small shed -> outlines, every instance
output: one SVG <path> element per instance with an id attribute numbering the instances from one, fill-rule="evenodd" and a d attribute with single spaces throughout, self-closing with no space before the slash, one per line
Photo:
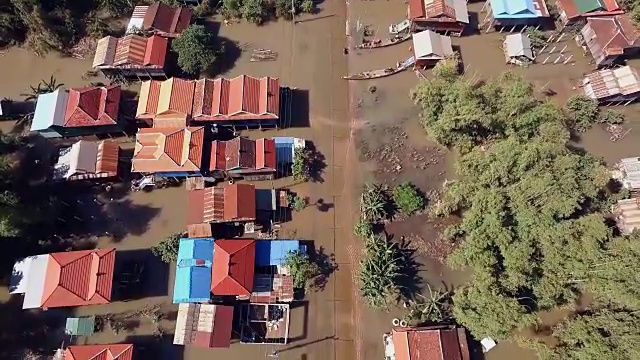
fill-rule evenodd
<path id="1" fill-rule="evenodd" d="M 439 61 L 453 55 L 454 53 L 452 46 L 450 37 L 441 35 L 431 30 L 428 30 L 413 34 L 413 47 L 415 59 L 414 69 L 421 69 L 433 66 Z"/>
<path id="2" fill-rule="evenodd" d="M 88 316 L 86 317 L 81 317 L 67 318 L 66 323 L 65 330 L 65 334 L 73 336 L 90 336 L 94 333 L 95 327 L 95 316 Z"/>
<path id="3" fill-rule="evenodd" d="M 535 59 L 530 40 L 527 35 L 520 33 L 507 35 L 503 44 L 503 48 L 506 63 L 510 64 L 521 65 L 532 63 Z"/>

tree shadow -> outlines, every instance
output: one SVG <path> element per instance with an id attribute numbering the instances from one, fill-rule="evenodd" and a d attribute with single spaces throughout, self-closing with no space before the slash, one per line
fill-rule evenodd
<path id="1" fill-rule="evenodd" d="M 327 284 L 330 277 L 333 273 L 340 268 L 336 262 L 334 253 L 329 254 L 325 252 L 327 250 L 322 246 L 317 249 L 312 249 L 309 255 L 310 259 L 316 264 L 318 265 L 319 271 L 319 275 L 313 279 L 312 288 L 316 291 L 322 291 Z"/>
<path id="2" fill-rule="evenodd" d="M 0 359 L 23 359 L 25 349 L 37 354 L 51 356 L 65 339 L 64 328 L 67 317 L 71 316 L 73 309 L 51 309 L 47 311 L 37 310 L 22 310 L 22 296 L 12 296 L 8 301 L 0 304 L 0 313 L 3 321 L 0 325 Z"/>
<path id="3" fill-rule="evenodd" d="M 157 335 L 137 335 L 127 336 L 124 343 L 130 343 L 134 345 L 134 359 L 176 360 L 184 360 L 184 346 L 173 346 L 173 334 L 159 334 Z"/>
<path id="4" fill-rule="evenodd" d="M 333 208 L 334 208 L 334 204 L 325 202 L 324 199 L 320 198 L 313 204 L 319 211 L 324 212 L 326 212 Z"/>
<path id="5" fill-rule="evenodd" d="M 400 266 L 397 282 L 400 292 L 400 296 L 404 299 L 414 299 L 422 290 L 423 280 L 419 273 L 422 265 L 416 261 L 415 250 L 411 248 L 411 243 L 402 236 L 399 242 L 395 242 L 400 260 L 399 262 Z"/>
<path id="6" fill-rule="evenodd" d="M 312 182 L 320 183 L 324 183 L 323 173 L 327 166 L 325 156 L 317 150 L 315 144 L 311 141 L 306 141 L 306 146 L 310 152 L 309 161 L 310 177 Z"/>
<path id="7" fill-rule="evenodd" d="M 224 37 L 217 37 L 216 44 L 216 48 L 220 49 L 220 53 L 216 57 L 211 66 L 202 73 L 209 77 L 214 77 L 226 73 L 234 68 L 235 64 L 242 54 L 242 50 L 239 46 L 238 42 L 232 40 Z"/>
<path id="8" fill-rule="evenodd" d="M 167 296 L 169 287 L 169 264 L 164 263 L 158 258 L 153 255 L 150 249 L 139 249 L 135 250 L 121 250 L 117 252 L 113 288 L 113 297 L 114 301 L 125 301 L 136 300 L 151 297 Z"/>

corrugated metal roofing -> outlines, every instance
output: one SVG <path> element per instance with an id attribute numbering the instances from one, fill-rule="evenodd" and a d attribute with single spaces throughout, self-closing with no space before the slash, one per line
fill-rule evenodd
<path id="1" fill-rule="evenodd" d="M 567 19 L 571 19 L 582 16 L 589 17 L 597 16 L 618 15 L 624 12 L 616 1 L 617 0 L 593 0 L 590 5 L 589 1 L 571 0 L 557 0 L 556 3 L 558 6 L 559 10 L 563 11 Z M 588 3 L 589 5 L 583 6 Z"/>
<path id="2" fill-rule="evenodd" d="M 115 261 L 115 249 L 102 249 L 96 250 L 76 251 L 50 254 L 50 260 L 47 265 L 47 272 L 41 306 L 44 308 L 87 305 L 94 304 L 104 304 L 110 302 Z"/>
<path id="3" fill-rule="evenodd" d="M 174 338 L 174 344 L 181 345 L 192 345 L 210 348 L 227 348 L 230 346 L 233 320 L 233 306 L 216 305 L 208 304 L 180 304 L 179 307 Z"/>
<path id="4" fill-rule="evenodd" d="M 214 256 L 211 279 L 211 292 L 215 295 L 226 296 L 235 296 L 250 295 L 253 289 L 255 258 L 255 240 L 216 240 L 214 246 Z"/>
<path id="5" fill-rule="evenodd" d="M 513 34 L 507 35 L 503 44 L 505 49 L 506 54 L 510 57 L 518 57 L 523 56 L 533 61 L 534 57 L 532 49 L 530 40 L 526 34 L 516 33 L 518 34 Z"/>
<path id="6" fill-rule="evenodd" d="M 593 99 L 597 100 L 619 95 L 634 95 L 640 93 L 640 76 L 637 71 L 629 66 L 626 66 L 615 69 L 607 69 L 588 74 L 582 81 L 584 94 Z"/>
<path id="7" fill-rule="evenodd" d="M 179 7 L 175 8 L 163 3 L 156 2 L 150 5 L 146 10 L 143 22 L 143 29 L 147 29 L 156 30 L 162 33 L 173 35 L 177 35 L 187 28 L 191 19 L 191 10 L 185 7 Z"/>
<path id="8" fill-rule="evenodd" d="M 273 266 L 282 265 L 286 256 L 291 252 L 298 250 L 300 250 L 300 242 L 297 240 L 267 240 L 263 241 L 256 241 L 256 266 Z"/>
<path id="9" fill-rule="evenodd" d="M 631 234 L 636 229 L 640 228 L 640 199 L 636 198 L 620 200 L 613 206 L 612 213 L 615 215 L 616 223 L 622 234 L 627 235 Z"/>
<path id="10" fill-rule="evenodd" d="M 235 184 L 222 188 L 223 187 L 211 187 L 199 190 L 193 190 L 188 192 L 188 197 L 187 224 L 214 223 L 240 221 L 250 221 L 255 220 L 256 206 L 256 195 L 255 186 L 248 184 Z"/>
<path id="11" fill-rule="evenodd" d="M 224 194 L 224 217 L 226 220 L 245 219 L 256 219 L 256 195 L 255 186 L 248 184 L 233 184 L 233 185 L 225 187 Z"/>
<path id="12" fill-rule="evenodd" d="M 148 66 L 164 67 L 167 52 L 168 44 L 168 40 L 164 38 L 159 36 L 154 35 L 147 39 L 147 43 L 145 52 L 144 61 L 143 65 Z"/>
<path id="13" fill-rule="evenodd" d="M 459 339 L 457 330 L 452 328 L 446 329 L 420 328 L 392 328 L 392 337 L 395 350 L 395 360 L 461 360 L 469 358 L 469 351 L 465 340 Z"/>
<path id="14" fill-rule="evenodd" d="M 185 238 L 180 240 L 178 255 L 176 261 L 176 273 L 174 285 L 173 303 L 198 302 L 204 302 L 208 301 L 210 297 L 211 269 L 213 257 L 213 239 L 209 238 L 195 239 Z"/>
<path id="15" fill-rule="evenodd" d="M 620 55 L 628 48 L 634 48 L 640 46 L 640 33 L 632 23 L 630 19 L 627 15 L 618 15 L 610 17 L 593 17 L 587 19 L 587 24 L 582 28 L 581 33 L 592 55 L 598 64 L 602 63 L 608 56 L 615 56 Z"/>
<path id="16" fill-rule="evenodd" d="M 549 15 L 545 0 L 489 0 L 491 9 L 494 17 L 497 19 L 510 18 L 521 19 L 541 17 L 548 17 Z"/>
<path id="17" fill-rule="evenodd" d="M 161 172 L 199 172 L 201 168 L 203 149 L 204 127 L 188 127 L 186 128 L 148 128 L 140 129 L 136 136 L 136 144 L 132 161 L 132 172 L 154 173 Z"/>
<path id="18" fill-rule="evenodd" d="M 99 40 L 96 47 L 96 53 L 94 57 L 93 67 L 158 67 L 162 68 L 164 66 L 168 44 L 168 40 L 159 36 L 152 36 L 148 38 L 133 34 L 130 34 L 120 38 L 108 36 Z"/>
<path id="19" fill-rule="evenodd" d="M 155 80 L 142 81 L 138 102 L 136 114 L 136 118 L 153 118 L 157 112 L 157 108 L 160 95 L 161 81 Z"/>
<path id="20" fill-rule="evenodd" d="M 451 38 L 447 36 L 444 36 L 430 30 L 426 30 L 412 35 L 414 53 L 417 60 L 418 59 L 443 59 L 448 56 L 453 55 L 454 53 L 451 43 Z"/>
<path id="21" fill-rule="evenodd" d="M 214 238 L 185 238 L 181 239 L 180 238 L 179 249 L 176 262 L 177 262 L 178 266 L 192 266 L 195 259 L 204 261 L 210 266 L 213 260 L 214 242 Z"/>
<path id="22" fill-rule="evenodd" d="M 121 93 L 120 86 L 115 85 L 104 87 L 91 87 L 75 89 L 70 89 L 65 113 L 65 127 L 100 126 L 117 124 L 118 113 Z"/>
<path id="23" fill-rule="evenodd" d="M 96 50 L 92 66 L 95 68 L 101 66 L 106 66 L 113 65 L 114 60 L 117 46 L 118 42 L 118 39 L 112 36 L 107 36 L 97 41 Z"/>
<path id="24" fill-rule="evenodd" d="M 33 131 L 40 131 L 48 129 L 53 125 L 62 126 L 64 123 L 64 117 L 68 100 L 68 93 L 66 89 L 59 88 L 53 92 L 39 95 L 37 98 L 34 114 L 30 130 Z"/>
<path id="25" fill-rule="evenodd" d="M 429 21 L 444 22 L 454 22 L 469 23 L 469 17 L 467 8 L 467 4 L 465 0 L 409 0 L 408 10 L 408 14 L 410 20 L 423 19 L 428 19 Z"/>
<path id="26" fill-rule="evenodd" d="M 161 82 L 160 91 L 157 109 L 157 114 L 176 113 L 190 115 L 192 107 L 194 88 L 194 83 L 192 80 L 188 80 L 177 78 L 172 78 Z"/>
<path id="27" fill-rule="evenodd" d="M 129 64 L 138 65 L 143 65 L 144 62 L 147 44 L 147 39 L 141 36 L 129 34 L 119 39 L 116 49 L 113 65 L 117 66 Z"/>
<path id="28" fill-rule="evenodd" d="M 64 356 L 64 360 L 133 360 L 133 344 L 110 344 L 106 345 L 93 345 L 69 346 L 65 351 Z"/>
<path id="29" fill-rule="evenodd" d="M 259 79 L 244 75 L 241 75 L 231 80 L 220 78 L 214 80 L 202 79 L 197 81 L 193 104 L 193 116 L 195 120 L 202 121 L 231 120 L 237 119 L 241 120 L 278 119 L 280 110 L 280 86 L 279 79 L 266 77 Z"/>

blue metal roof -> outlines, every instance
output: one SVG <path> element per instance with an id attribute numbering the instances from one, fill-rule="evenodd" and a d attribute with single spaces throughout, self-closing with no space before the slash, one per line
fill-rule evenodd
<path id="1" fill-rule="evenodd" d="M 274 137 L 273 139 L 275 144 L 276 156 L 276 160 L 277 164 L 289 163 L 293 163 L 294 141 L 295 139 L 292 137 Z"/>
<path id="2" fill-rule="evenodd" d="M 184 238 L 180 240 L 177 260 L 173 299 L 174 303 L 204 302 L 210 300 L 211 271 L 213 256 L 214 242 L 214 238 Z"/>
<path id="3" fill-rule="evenodd" d="M 280 265 L 283 263 L 284 259 L 288 253 L 297 250 L 301 250 L 300 242 L 297 240 L 267 240 L 263 241 L 256 241 L 256 266 L 269 266 Z"/>
<path id="4" fill-rule="evenodd" d="M 36 106 L 30 130 L 33 131 L 38 131 L 45 130 L 54 125 L 62 125 L 64 121 L 64 115 L 66 108 L 68 97 L 67 91 L 63 89 L 57 89 L 56 91 L 49 93 L 39 95 L 37 98 Z"/>
<path id="5" fill-rule="evenodd" d="M 522 19 L 527 18 L 534 18 L 539 17 L 535 7 L 534 0 L 490 0 L 490 4 L 493 14 L 496 19 L 511 18 L 518 18 Z"/>
<path id="6" fill-rule="evenodd" d="M 210 300 L 211 272 L 211 267 L 202 266 L 184 267 L 176 266 L 176 272 L 173 299 L 173 303 L 183 303 L 206 302 Z"/>

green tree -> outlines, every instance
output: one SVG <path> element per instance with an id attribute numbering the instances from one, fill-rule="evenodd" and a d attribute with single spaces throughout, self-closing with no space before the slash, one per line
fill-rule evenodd
<path id="1" fill-rule="evenodd" d="M 193 24 L 184 30 L 180 37 L 173 40 L 171 44 L 172 50 L 178 54 L 178 64 L 183 71 L 192 74 L 196 74 L 210 68 L 216 59 L 217 53 L 214 36 L 202 25 L 197 25 Z"/>
<path id="2" fill-rule="evenodd" d="M 109 13 L 112 17 L 117 17 L 131 13 L 133 9 L 134 5 L 134 1 L 130 0 L 98 0 L 99 7 Z"/>
<path id="3" fill-rule="evenodd" d="M 357 236 L 362 239 L 367 239 L 374 235 L 373 227 L 371 223 L 365 220 L 361 219 L 355 224 L 354 229 L 354 234 Z"/>
<path id="4" fill-rule="evenodd" d="M 565 321 L 554 328 L 553 334 L 558 343 L 552 350 L 552 359 L 563 360 L 615 359 L 626 360 L 640 359 L 640 312 L 619 308 L 599 305 L 595 308 L 580 314 Z"/>
<path id="5" fill-rule="evenodd" d="M 320 267 L 310 259 L 308 255 L 297 250 L 288 253 L 284 260 L 283 265 L 289 269 L 290 274 L 293 278 L 294 288 L 299 289 L 309 289 L 312 284 L 312 280 L 321 274 Z"/>
<path id="6" fill-rule="evenodd" d="M 567 111 L 567 115 L 571 126 L 578 131 L 585 131 L 591 128 L 592 124 L 598 120 L 599 111 L 597 103 L 592 99 L 583 95 L 574 95 L 568 99 L 565 106 Z"/>
<path id="7" fill-rule="evenodd" d="M 292 173 L 294 181 L 305 182 L 311 180 L 311 151 L 304 147 L 294 147 L 294 153 L 292 167 Z"/>
<path id="8" fill-rule="evenodd" d="M 242 17 L 246 20 L 253 23 L 258 24 L 262 24 L 266 16 L 266 13 L 263 2 L 262 0 L 243 0 L 241 8 Z"/>
<path id="9" fill-rule="evenodd" d="M 385 238 L 380 236 L 373 236 L 365 240 L 365 253 L 363 258 L 360 263 L 359 276 L 360 294 L 367 305 L 374 309 L 387 309 L 390 304 L 398 292 L 398 287 L 397 282 L 400 275 L 400 267 L 399 263 L 401 258 L 396 246 Z"/>
<path id="10" fill-rule="evenodd" d="M 313 13 L 315 9 L 315 2 L 312 0 L 302 0 L 300 4 L 300 8 L 302 12 L 309 13 Z"/>
<path id="11" fill-rule="evenodd" d="M 295 211 L 301 211 L 306 208 L 308 204 L 307 199 L 301 197 L 296 194 L 289 193 L 287 196 L 287 200 L 290 207 Z"/>
<path id="12" fill-rule="evenodd" d="M 230 19 L 237 18 L 241 16 L 241 12 L 242 4 L 240 0 L 222 0 L 221 12 L 225 19 Z"/>
<path id="13" fill-rule="evenodd" d="M 180 240 L 184 234 L 179 233 L 175 233 L 170 235 L 159 243 L 151 248 L 152 254 L 157 257 L 161 259 L 164 263 L 170 263 L 175 262 L 177 258 Z"/>
<path id="14" fill-rule="evenodd" d="M 614 124 L 620 124 L 624 123 L 625 119 L 625 115 L 622 113 L 617 111 L 611 110 L 607 110 L 600 112 L 599 118 L 596 120 L 601 123 Z"/>
<path id="15" fill-rule="evenodd" d="M 403 213 L 408 215 L 412 215 L 418 211 L 424 209 L 425 205 L 425 199 L 411 183 L 406 182 L 396 186 L 393 190 L 393 199 L 395 204 Z"/>

